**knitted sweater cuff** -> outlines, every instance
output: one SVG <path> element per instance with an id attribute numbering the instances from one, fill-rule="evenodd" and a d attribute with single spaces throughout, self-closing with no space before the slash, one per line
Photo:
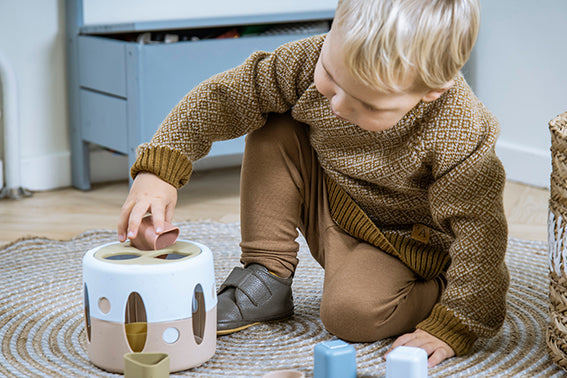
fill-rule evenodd
<path id="1" fill-rule="evenodd" d="M 453 311 L 438 303 L 433 309 L 429 317 L 417 325 L 417 329 L 421 329 L 446 342 L 455 352 L 458 357 L 469 353 L 478 336 L 469 330 L 456 315 Z"/>
<path id="2" fill-rule="evenodd" d="M 192 171 L 192 163 L 185 154 L 166 146 L 155 146 L 150 144 L 146 144 L 139 147 L 137 153 L 137 158 L 130 171 L 131 177 L 135 178 L 138 173 L 143 172 L 149 172 L 154 174 L 173 186 L 178 189 L 187 183 Z"/>

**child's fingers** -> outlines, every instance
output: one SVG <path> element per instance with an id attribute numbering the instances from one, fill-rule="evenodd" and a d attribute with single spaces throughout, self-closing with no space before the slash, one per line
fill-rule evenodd
<path id="1" fill-rule="evenodd" d="M 415 339 L 415 335 L 413 333 L 409 333 L 398 337 L 391 346 L 385 354 L 384 356 L 385 356 L 397 347 L 400 346 L 405 345 L 411 341 L 413 339 Z"/>
<path id="2" fill-rule="evenodd" d="M 149 208 L 150 207 L 146 204 L 137 203 L 132 209 L 129 217 L 128 224 L 128 230 L 127 237 L 131 240 L 137 236 L 139 226 L 141 223 L 142 219 L 145 215 Z"/>
<path id="3" fill-rule="evenodd" d="M 164 228 L 165 212 L 165 208 L 162 203 L 154 203 L 151 207 L 152 220 L 153 224 L 155 230 L 158 234 L 162 232 Z"/>
<path id="4" fill-rule="evenodd" d="M 428 359 L 428 368 L 432 368 L 434 367 L 446 359 L 450 357 L 449 352 L 440 346 L 439 348 L 435 349 Z"/>
<path id="5" fill-rule="evenodd" d="M 165 217 L 165 221 L 172 224 L 173 218 L 175 207 L 175 203 L 174 203 L 166 206 Z"/>
<path id="6" fill-rule="evenodd" d="M 131 211 L 134 204 L 133 202 L 127 202 L 123 205 L 119 216 L 117 228 L 118 238 L 121 243 L 127 240 L 128 224 L 129 220 Z"/>
<path id="7" fill-rule="evenodd" d="M 177 191 L 172 185 L 167 183 L 151 173 L 141 172 L 135 178 L 126 201 L 122 207 L 118 223 L 118 237 L 120 241 L 124 241 L 128 238 L 132 239 L 136 237 L 143 218 L 149 210 L 153 217 L 153 224 L 157 232 L 161 232 L 164 229 L 165 221 L 170 222 L 173 216 L 173 209 L 175 206 L 177 198 Z"/>

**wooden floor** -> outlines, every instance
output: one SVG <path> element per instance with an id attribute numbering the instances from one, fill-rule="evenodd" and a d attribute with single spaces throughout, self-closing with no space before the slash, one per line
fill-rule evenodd
<path id="1" fill-rule="evenodd" d="M 70 188 L 46 192 L 35 193 L 32 197 L 16 200 L 0 200 L 0 246 L 23 237 L 38 236 L 65 241 L 89 229 L 115 229 L 120 208 L 128 193 L 128 182 L 116 182 L 94 185 L 91 191 L 85 192 Z M 220 170 L 198 171 L 193 174 L 190 184 L 180 190 L 174 222 L 190 220 L 213 220 L 223 222 L 239 222 L 239 168 L 229 168 Z M 510 236 L 524 239 L 545 241 L 549 191 L 508 181 L 505 193 L 505 204 L 510 230 Z"/>

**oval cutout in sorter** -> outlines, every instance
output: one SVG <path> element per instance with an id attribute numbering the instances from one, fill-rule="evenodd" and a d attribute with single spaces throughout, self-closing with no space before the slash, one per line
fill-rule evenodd
<path id="1" fill-rule="evenodd" d="M 84 283 L 84 307 L 85 325 L 88 343 L 89 342 L 91 341 L 91 322 L 90 313 L 89 298 L 88 289 L 86 283 Z"/>
<path id="2" fill-rule="evenodd" d="M 177 260 L 190 256 L 189 254 L 173 253 L 174 252 L 170 253 L 162 254 L 154 257 L 158 259 L 169 260 Z"/>
<path id="3" fill-rule="evenodd" d="M 134 259 L 140 257 L 140 255 L 136 254 L 114 254 L 116 255 L 111 255 L 104 257 L 104 259 L 109 260 L 117 261 L 124 260 L 129 260 Z"/>
<path id="4" fill-rule="evenodd" d="M 129 346 L 133 352 L 141 352 L 145 345 L 147 337 L 147 318 L 146 309 L 142 298 L 138 292 L 132 292 L 128 297 L 125 309 L 125 317 L 124 326 Z"/>
<path id="5" fill-rule="evenodd" d="M 202 342 L 204 336 L 205 330 L 206 314 L 204 294 L 201 284 L 197 284 L 194 290 L 192 301 L 192 320 L 193 332 L 195 340 L 198 345 Z"/>

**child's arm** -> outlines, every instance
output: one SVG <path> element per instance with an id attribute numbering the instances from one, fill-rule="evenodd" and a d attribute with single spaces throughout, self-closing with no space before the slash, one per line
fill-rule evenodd
<path id="1" fill-rule="evenodd" d="M 453 356 L 467 354 L 478 336 L 490 337 L 501 327 L 506 311 L 505 297 L 508 284 L 508 274 L 504 260 L 507 238 L 507 229 L 502 200 L 502 194 L 505 176 L 502 165 L 493 150 L 496 134 L 484 138 L 469 156 L 438 178 L 430 190 L 431 205 L 435 220 L 446 232 L 454 235 L 455 239 L 450 249 L 451 264 L 447 272 L 447 285 L 440 302 L 435 305 L 430 316 L 420 323 L 415 331 L 398 337 L 387 353 L 401 345 L 424 348 L 429 355 L 428 366 L 432 367 Z M 451 146 L 443 146 L 441 150 L 448 151 Z M 457 144 L 458 137 L 448 142 Z M 455 151 L 464 150 L 454 146 Z"/>
<path id="2" fill-rule="evenodd" d="M 133 239 L 136 235 L 143 216 L 148 212 L 152 214 L 154 226 L 158 233 L 163 229 L 164 221 L 171 223 L 177 199 L 177 189 L 170 184 L 162 180 L 157 176 L 153 174 L 145 172 L 140 172 L 134 180 L 128 196 L 122 207 L 118 223 L 118 238 L 122 243 L 128 238 Z"/>
<path id="3" fill-rule="evenodd" d="M 264 125 L 268 112 L 287 112 L 313 81 L 313 69 L 325 37 L 318 36 L 284 45 L 272 53 L 255 52 L 240 66 L 216 75 L 200 84 L 183 98 L 168 115 L 149 143 L 142 144 L 138 149 L 137 159 L 130 172 L 135 181 L 121 214 L 118 226 L 119 239 L 124 240 L 129 232 L 136 233 L 142 216 L 148 211 L 154 215 L 154 222 L 171 221 L 175 199 L 172 192 L 188 182 L 192 169 L 192 162 L 204 157 L 209 153 L 212 142 L 236 138 L 246 134 Z M 153 173 L 153 178 L 136 179 L 143 172 Z"/>
<path id="4" fill-rule="evenodd" d="M 141 145 L 138 149 L 138 157 L 132 172 L 133 176 L 139 171 L 152 171 L 168 182 L 177 187 L 182 186 L 189 177 L 180 177 L 167 159 L 179 160 L 185 158 L 191 163 L 208 155 L 213 142 L 237 138 L 263 126 L 269 113 L 284 113 L 289 111 L 303 93 L 313 82 L 313 72 L 324 38 L 319 36 L 287 44 L 280 47 L 272 53 L 262 52 L 255 52 L 239 66 L 216 75 L 198 85 L 183 98 L 169 113 L 149 143 Z M 152 156 L 158 148 L 160 157 L 159 165 L 169 165 L 167 178 L 162 172 L 156 172 L 158 167 Z"/>
<path id="5" fill-rule="evenodd" d="M 438 138 L 436 150 L 440 156 L 433 165 L 434 182 L 428 191 L 433 219 L 440 229 L 455 237 L 449 249 L 451 263 L 446 273 L 447 285 L 440 300 L 433 309 L 429 317 L 416 327 L 448 343 L 458 356 L 469 352 L 477 337 L 491 337 L 499 330 L 504 321 L 506 312 L 506 294 L 509 282 L 509 277 L 504 257 L 507 245 L 507 226 L 503 204 L 503 192 L 505 181 L 504 169 L 494 150 L 498 132 L 496 120 L 487 118 L 478 122 L 476 126 L 466 127 L 467 118 L 459 124 L 455 121 L 449 137 Z"/>

